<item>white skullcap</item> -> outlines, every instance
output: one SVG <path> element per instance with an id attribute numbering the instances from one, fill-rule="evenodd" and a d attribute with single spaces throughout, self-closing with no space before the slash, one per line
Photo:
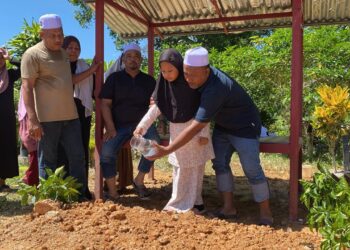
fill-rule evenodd
<path id="1" fill-rule="evenodd" d="M 61 28 L 62 26 L 61 18 L 58 15 L 54 14 L 44 14 L 46 15 L 42 15 L 39 19 L 39 22 L 41 29 L 54 29 Z"/>
<path id="2" fill-rule="evenodd" d="M 205 48 L 201 47 L 195 47 L 197 48 L 193 48 L 186 51 L 184 59 L 184 64 L 189 66 L 198 67 L 205 66 L 209 65 L 208 51 Z"/>
<path id="3" fill-rule="evenodd" d="M 128 51 L 133 50 L 137 51 L 141 53 L 141 49 L 138 45 L 134 43 L 132 43 L 124 45 L 123 49 L 123 53 L 126 53 Z"/>

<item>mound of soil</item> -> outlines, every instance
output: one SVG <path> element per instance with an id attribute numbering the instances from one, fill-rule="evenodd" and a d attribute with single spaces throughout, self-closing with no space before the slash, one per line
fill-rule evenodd
<path id="1" fill-rule="evenodd" d="M 252 200 L 249 185 L 239 170 L 236 179 L 236 201 L 239 214 L 238 221 L 222 220 L 214 219 L 208 216 L 199 216 L 189 212 L 185 214 L 177 214 L 162 212 L 161 210 L 171 196 L 171 172 L 158 170 L 156 174 L 157 182 L 146 184 L 153 192 L 152 199 L 148 201 L 140 201 L 131 188 L 122 197 L 119 204 L 99 200 L 77 204 L 65 205 L 48 203 L 52 209 L 44 210 L 39 214 L 28 209 L 23 211 L 23 215 L 16 215 L 0 209 L 0 249 L 319 249 L 321 238 L 316 234 L 311 232 L 302 222 L 292 224 L 288 220 L 288 172 L 266 171 L 269 177 L 272 196 L 271 203 L 275 221 L 273 227 L 257 226 L 258 214 L 258 207 Z M 209 173 L 205 176 L 203 196 L 208 210 L 215 209 L 220 205 L 215 188 L 215 176 Z M 45 203 L 42 208 L 47 209 Z"/>

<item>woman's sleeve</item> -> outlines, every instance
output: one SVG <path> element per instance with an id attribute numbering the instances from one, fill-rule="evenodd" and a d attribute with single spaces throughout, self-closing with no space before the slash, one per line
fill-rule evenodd
<path id="1" fill-rule="evenodd" d="M 144 116 L 137 126 L 139 129 L 139 127 L 143 128 L 144 135 L 146 133 L 148 129 L 161 113 L 159 109 L 156 104 L 155 104 L 151 106 L 148 111 Z"/>

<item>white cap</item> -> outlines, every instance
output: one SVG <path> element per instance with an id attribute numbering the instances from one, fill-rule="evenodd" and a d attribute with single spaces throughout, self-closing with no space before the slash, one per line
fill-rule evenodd
<path id="1" fill-rule="evenodd" d="M 184 64 L 189 66 L 198 67 L 205 66 L 209 65 L 208 51 L 205 48 L 201 47 L 195 47 L 197 48 L 193 48 L 186 51 L 184 59 Z"/>
<path id="2" fill-rule="evenodd" d="M 141 49 L 138 45 L 134 43 L 132 43 L 124 45 L 123 49 L 123 53 L 126 53 L 128 51 L 133 50 L 137 51 L 141 53 Z"/>
<path id="3" fill-rule="evenodd" d="M 42 15 L 39 19 L 39 22 L 41 29 L 54 29 L 61 28 L 62 26 L 61 18 L 58 15 L 54 14 L 44 14 L 46 15 Z"/>

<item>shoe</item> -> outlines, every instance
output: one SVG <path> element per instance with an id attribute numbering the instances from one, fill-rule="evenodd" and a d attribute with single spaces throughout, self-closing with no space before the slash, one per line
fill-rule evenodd
<path id="1" fill-rule="evenodd" d="M 116 197 L 113 197 L 108 194 L 109 193 L 104 193 L 103 197 L 104 195 L 104 200 L 107 201 L 112 201 L 114 203 L 118 203 L 120 199 L 120 196 Z"/>
<path id="2" fill-rule="evenodd" d="M 119 189 L 118 188 L 117 192 L 119 195 L 126 194 L 128 190 L 126 190 L 128 189 L 124 187 Z"/>
<path id="3" fill-rule="evenodd" d="M 236 214 L 225 214 L 219 210 L 220 211 L 213 212 L 211 215 L 215 218 L 223 219 L 226 220 L 237 220 L 238 218 L 237 212 Z"/>
<path id="4" fill-rule="evenodd" d="M 203 204 L 199 205 L 194 205 L 192 209 L 193 212 L 197 215 L 202 215 L 206 213 L 207 212 Z"/>
<path id="5" fill-rule="evenodd" d="M 134 189 L 138 196 L 141 200 L 149 200 L 150 195 L 151 197 L 151 192 L 144 186 L 146 185 L 136 185 L 136 184 L 133 180 L 132 184 Z"/>
<path id="6" fill-rule="evenodd" d="M 273 218 L 261 218 L 258 224 L 260 226 L 272 226 L 273 224 Z"/>

